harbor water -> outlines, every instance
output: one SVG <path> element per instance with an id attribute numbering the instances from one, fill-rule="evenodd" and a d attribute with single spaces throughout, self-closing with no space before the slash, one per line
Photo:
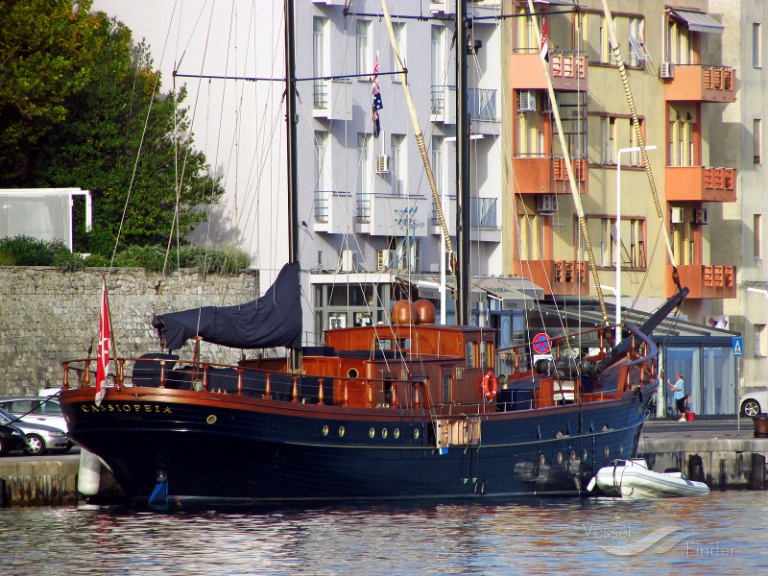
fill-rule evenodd
<path id="1" fill-rule="evenodd" d="M 384 506 L 332 506 L 309 509 L 228 511 L 214 510 L 165 514 L 106 507 L 10 508 L 0 510 L 0 534 L 2 538 L 2 573 L 9 576 L 162 574 L 167 575 L 421 575 L 434 574 L 467 575 L 550 574 L 585 575 L 620 572 L 624 574 L 749 574 L 768 574 L 768 498 L 764 492 L 715 492 L 703 498 L 626 501 L 605 498 L 529 500 L 503 503 Z"/>

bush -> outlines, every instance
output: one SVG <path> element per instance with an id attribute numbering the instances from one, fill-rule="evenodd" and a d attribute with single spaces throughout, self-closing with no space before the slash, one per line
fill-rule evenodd
<path id="1" fill-rule="evenodd" d="M 143 268 L 149 271 L 158 272 L 163 270 L 165 265 L 165 251 L 155 246 L 131 246 L 120 252 L 116 256 L 114 262 L 114 267 L 128 267 Z M 176 263 L 169 260 L 169 269 L 174 269 Z"/>
<path id="2" fill-rule="evenodd" d="M 153 272 L 170 271 L 176 270 L 178 266 L 197 269 L 204 274 L 233 274 L 250 265 L 250 259 L 245 252 L 232 246 L 211 250 L 194 246 L 184 246 L 170 253 L 166 263 L 166 249 L 158 246 L 131 246 L 116 254 L 113 266 L 140 268 Z M 47 242 L 26 236 L 0 239 L 0 266 L 54 266 L 65 271 L 75 271 L 87 267 L 110 267 L 110 258 L 100 254 L 92 254 L 84 259 L 78 254 L 73 254 L 59 240 Z"/>
<path id="3" fill-rule="evenodd" d="M 20 235 L 13 237 L 7 237 L 0 239 L 0 260 L 4 265 L 17 266 L 51 266 L 53 262 L 53 255 L 49 243 L 29 236 Z"/>
<path id="4" fill-rule="evenodd" d="M 181 267 L 190 268 L 195 268 L 205 274 L 217 273 L 228 274 L 233 274 L 242 269 L 247 268 L 250 264 L 250 259 L 245 252 L 232 246 L 228 246 L 218 249 L 206 250 L 205 248 L 192 246 L 185 246 L 180 249 L 178 253 L 178 259 Z"/>

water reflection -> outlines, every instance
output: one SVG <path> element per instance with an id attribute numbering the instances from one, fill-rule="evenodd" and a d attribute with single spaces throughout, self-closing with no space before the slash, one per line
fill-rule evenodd
<path id="1" fill-rule="evenodd" d="M 706 498 L 625 502 L 607 499 L 526 501 L 494 505 L 370 506 L 236 512 L 204 511 L 192 513 L 161 514 L 106 508 L 5 509 L 0 512 L 0 533 L 5 534 L 2 573 L 20 576 L 46 574 L 110 575 L 117 574 L 213 575 L 364 574 L 376 575 L 471 574 L 595 574 L 619 568 L 623 573 L 752 574 L 768 572 L 765 534 L 768 502 L 762 493 L 753 492 L 714 493 Z M 606 551 L 616 546 L 640 546 L 658 530 L 685 536 L 666 553 L 659 553 L 660 543 L 652 543 L 633 556 L 617 556 Z"/>

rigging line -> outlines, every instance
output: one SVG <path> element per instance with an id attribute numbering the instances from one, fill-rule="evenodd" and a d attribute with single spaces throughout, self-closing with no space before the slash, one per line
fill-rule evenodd
<path id="1" fill-rule="evenodd" d="M 180 211 L 181 205 L 181 192 L 184 185 L 187 165 L 192 145 L 192 139 L 193 127 L 199 101 L 201 86 L 198 82 L 195 97 L 195 101 L 192 110 L 192 114 L 189 120 L 187 132 L 184 141 L 184 157 L 176 191 L 176 201 L 174 213 L 174 221 L 177 236 L 180 240 L 181 215 Z M 209 22 L 208 33 L 206 37 L 201 64 L 201 69 L 204 64 L 208 49 L 209 41 L 213 18 L 212 19 L 213 3 L 211 3 L 211 16 Z M 172 232 L 169 236 L 168 250 L 169 252 L 172 241 Z M 178 111 L 174 109 L 174 116 L 178 116 Z"/>
<path id="2" fill-rule="evenodd" d="M 619 70 L 628 104 L 631 112 L 636 139 L 640 145 L 643 161 L 650 186 L 658 219 L 663 223 L 664 218 L 654 177 L 651 169 L 644 139 L 640 126 L 634 99 L 621 52 L 620 46 L 616 37 L 612 16 L 606 0 L 602 0 L 612 48 Z M 673 267 L 673 271 L 677 271 L 677 266 L 668 235 L 665 236 L 667 252 Z M 673 278 L 679 290 L 681 288 L 677 274 L 673 274 Z"/>
<path id="3" fill-rule="evenodd" d="M 160 81 L 160 74 L 155 74 L 155 83 L 149 98 L 149 104 L 133 168 L 124 206 L 124 209 L 116 238 L 112 256 L 110 262 L 110 270 L 113 266 L 122 233 L 126 220 L 134 183 L 135 182 L 142 150 L 145 140 L 154 101 L 159 89 Z M 168 30 L 161 54 L 161 62 L 164 55 L 170 33 L 171 22 Z M 175 2 L 173 13 L 175 13 L 176 7 Z"/>
<path id="4" fill-rule="evenodd" d="M 598 296 L 604 324 L 608 325 L 609 321 L 603 294 L 598 275 L 593 251 L 587 228 L 586 218 L 573 171 L 570 155 L 565 138 L 557 101 L 555 95 L 547 61 L 540 58 L 547 84 L 547 89 L 553 114 L 556 122 L 558 135 L 563 154 L 572 194 L 577 210 L 589 259 L 593 283 Z M 537 40 L 540 45 L 542 38 L 537 19 L 532 17 L 531 22 Z M 533 5 L 533 0 L 527 0 L 531 14 L 536 14 Z"/>
<path id="5" fill-rule="evenodd" d="M 454 274 L 457 268 L 456 258 L 453 249 L 439 196 L 434 178 L 416 111 L 407 81 L 403 81 L 402 85 L 410 115 L 418 148 L 429 182 L 433 200 L 438 210 L 438 217 L 443 234 L 446 240 L 446 245 L 451 261 Z M 398 48 L 391 19 L 385 0 L 380 0 L 390 38 L 391 45 L 397 61 L 404 73 L 406 69 Z"/>

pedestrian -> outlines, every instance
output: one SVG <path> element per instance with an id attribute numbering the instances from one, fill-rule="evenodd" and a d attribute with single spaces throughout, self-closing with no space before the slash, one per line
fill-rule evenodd
<path id="1" fill-rule="evenodd" d="M 673 397 L 675 401 L 677 410 L 680 414 L 679 421 L 686 421 L 685 398 L 685 386 L 682 374 L 678 373 L 676 376 L 676 381 L 673 385 L 668 379 L 668 385 L 674 392 Z"/>

